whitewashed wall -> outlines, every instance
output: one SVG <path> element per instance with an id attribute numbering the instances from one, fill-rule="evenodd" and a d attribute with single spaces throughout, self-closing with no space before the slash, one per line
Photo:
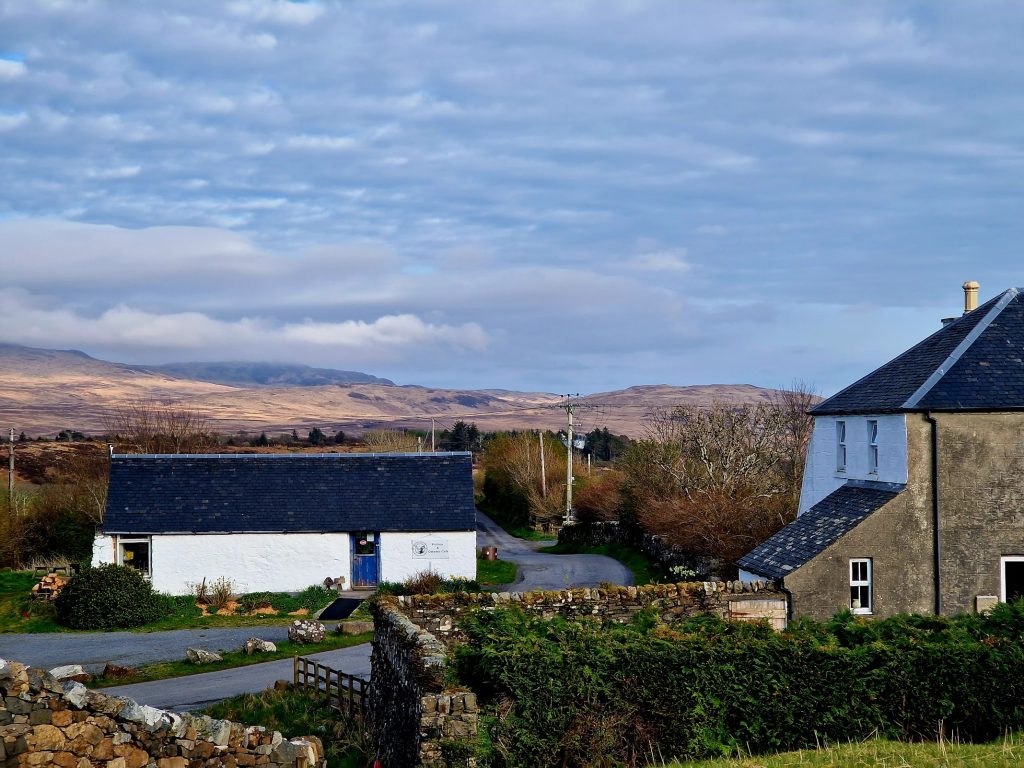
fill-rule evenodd
<path id="1" fill-rule="evenodd" d="M 402 581 L 422 571 L 431 570 L 444 577 L 462 577 L 472 579 L 476 578 L 476 531 L 464 532 L 411 533 L 385 532 L 380 534 L 381 579 L 385 581 Z M 418 558 L 413 556 L 413 543 L 422 542 L 447 542 L 447 556 L 443 558 Z"/>
<path id="2" fill-rule="evenodd" d="M 817 416 L 808 450 L 798 513 L 801 514 L 827 496 L 850 479 L 871 480 L 890 483 L 906 483 L 908 471 L 907 456 L 907 435 L 905 414 L 856 416 Z M 878 421 L 879 464 L 877 473 L 869 474 L 868 431 L 867 422 L 872 419 Z M 836 420 L 846 420 L 846 435 L 847 457 L 845 473 L 836 470 Z"/>
<path id="3" fill-rule="evenodd" d="M 351 588 L 350 537 L 348 533 L 314 534 L 217 534 L 152 535 L 151 561 L 152 583 L 157 591 L 173 594 L 185 594 L 205 577 L 208 583 L 220 577 L 231 578 L 237 592 L 274 591 L 299 591 L 311 585 L 322 583 L 326 577 L 344 576 L 346 590 Z M 381 580 L 400 581 L 424 570 L 432 570 L 445 577 L 476 578 L 476 532 L 444 532 L 440 533 L 380 533 L 379 551 Z M 113 537 L 101 535 L 94 538 L 93 565 L 116 562 L 116 543 Z M 413 554 L 413 542 L 446 542 L 447 557 L 416 558 Z"/>

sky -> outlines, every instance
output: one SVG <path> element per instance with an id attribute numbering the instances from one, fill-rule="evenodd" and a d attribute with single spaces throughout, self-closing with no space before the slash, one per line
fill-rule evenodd
<path id="1" fill-rule="evenodd" d="M 365 2 L 0 0 L 0 340 L 32 346 L 79 349 L 106 359 L 143 364 L 191 360 L 268 360 L 359 370 L 411 384 L 588 393 L 641 384 L 748 383 L 774 387 L 802 379 L 828 395 L 909 347 L 962 308 L 962 281 L 980 280 L 982 300 L 1024 280 L 1020 243 L 1024 234 L 1024 4 L 1018 2 L 616 1 Z"/>

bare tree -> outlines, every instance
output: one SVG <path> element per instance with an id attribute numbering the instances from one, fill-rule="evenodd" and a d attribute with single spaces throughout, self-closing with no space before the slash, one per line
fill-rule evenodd
<path id="1" fill-rule="evenodd" d="M 362 438 L 363 443 L 373 452 L 378 453 L 411 452 L 416 450 L 418 446 L 415 435 L 396 429 L 381 429 L 377 430 L 370 430 L 363 433 Z"/>
<path id="2" fill-rule="evenodd" d="M 137 401 L 121 407 L 111 413 L 106 424 L 107 430 L 120 451 L 154 454 L 165 453 L 199 453 L 216 445 L 217 441 L 205 418 L 195 411 L 187 408 L 167 406 L 145 401 Z"/>

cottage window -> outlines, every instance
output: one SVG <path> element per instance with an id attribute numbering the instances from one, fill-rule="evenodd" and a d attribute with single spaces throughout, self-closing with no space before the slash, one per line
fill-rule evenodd
<path id="1" fill-rule="evenodd" d="M 846 421 L 840 420 L 836 422 L 836 472 L 846 472 Z"/>
<path id="2" fill-rule="evenodd" d="M 872 562 L 870 558 L 850 559 L 850 609 L 855 614 L 872 614 Z"/>
<path id="3" fill-rule="evenodd" d="M 1024 598 L 1024 556 L 1019 555 L 1001 556 L 1001 599 L 1005 602 L 1012 602 Z"/>
<path id="4" fill-rule="evenodd" d="M 120 539 L 118 546 L 118 564 L 135 569 L 148 578 L 151 574 L 151 539 L 147 538 Z"/>
<path id="5" fill-rule="evenodd" d="M 867 420 L 868 442 L 868 470 L 870 474 L 877 474 L 878 470 L 879 455 L 878 434 L 878 420 Z"/>

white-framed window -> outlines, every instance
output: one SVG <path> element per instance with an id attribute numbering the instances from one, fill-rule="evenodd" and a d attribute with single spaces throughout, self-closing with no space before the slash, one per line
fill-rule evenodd
<path id="1" fill-rule="evenodd" d="M 871 614 L 873 605 L 872 584 L 872 560 L 868 558 L 856 558 L 850 560 L 850 609 L 855 614 Z"/>
<path id="2" fill-rule="evenodd" d="M 845 420 L 836 420 L 836 472 L 845 472 L 847 463 L 846 426 Z"/>
<path id="3" fill-rule="evenodd" d="M 117 564 L 135 569 L 148 578 L 151 576 L 151 537 L 139 537 L 135 538 L 119 538 L 117 549 Z"/>
<path id="4" fill-rule="evenodd" d="M 877 474 L 879 461 L 878 429 L 878 420 L 871 419 L 867 421 L 868 466 L 868 472 L 871 474 Z"/>
<path id="5" fill-rule="evenodd" d="M 1003 602 L 1011 602 L 1024 597 L 1024 555 L 1013 555 L 1000 557 L 1001 573 L 1001 590 L 1000 597 Z"/>

